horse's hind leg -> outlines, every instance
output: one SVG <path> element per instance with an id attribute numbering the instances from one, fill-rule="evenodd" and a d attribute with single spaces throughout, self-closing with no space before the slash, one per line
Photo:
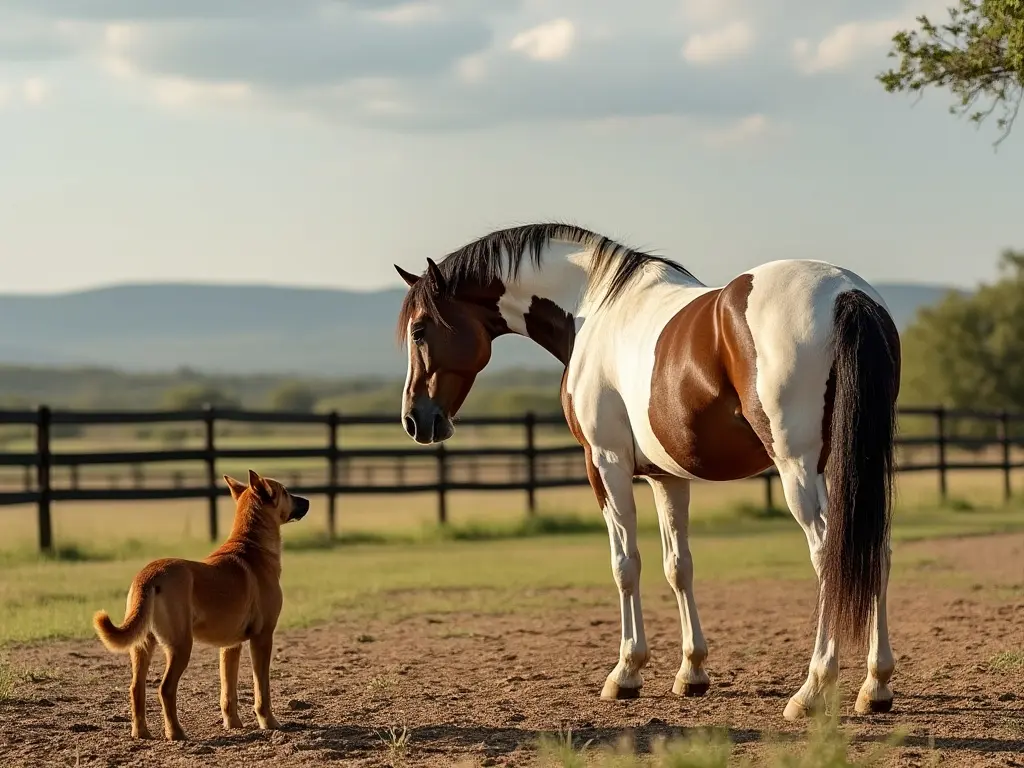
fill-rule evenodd
<path id="1" fill-rule="evenodd" d="M 883 565 L 880 595 L 875 600 L 868 628 L 869 647 L 867 658 L 867 676 L 856 699 L 855 710 L 860 714 L 889 712 L 892 708 L 893 692 L 888 684 L 894 671 L 895 663 L 889 640 L 887 621 L 886 596 L 891 558 L 891 548 L 889 548 Z"/>
<path id="2" fill-rule="evenodd" d="M 779 471 L 786 499 L 791 512 L 803 529 L 808 543 L 810 558 L 819 581 L 819 616 L 814 647 L 805 683 L 787 704 L 783 715 L 789 720 L 798 720 L 821 710 L 824 706 L 826 692 L 838 679 L 839 663 L 836 643 L 821 618 L 821 556 L 825 534 L 826 499 L 824 478 L 815 471 L 820 449 L 793 459 L 776 458 L 776 465 Z"/>
<path id="3" fill-rule="evenodd" d="M 682 637 L 682 662 L 673 684 L 672 692 L 686 696 L 702 696 L 709 688 L 709 677 L 703 667 L 708 651 L 701 627 L 693 589 L 693 563 L 688 542 L 690 483 L 687 479 L 672 477 L 646 478 L 653 489 L 660 524 L 665 576 L 675 594 L 680 614 Z"/>

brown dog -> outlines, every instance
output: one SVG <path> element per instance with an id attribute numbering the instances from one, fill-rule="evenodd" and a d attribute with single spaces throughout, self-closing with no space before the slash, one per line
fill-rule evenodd
<path id="1" fill-rule="evenodd" d="M 253 668 L 255 711 L 261 730 L 279 727 L 270 707 L 269 674 L 274 633 L 282 606 L 280 526 L 303 517 L 309 509 L 309 500 L 291 494 L 281 483 L 250 471 L 248 486 L 230 477 L 223 476 L 237 505 L 233 528 L 226 542 L 202 562 L 177 559 L 154 560 L 137 574 L 129 590 L 124 625 L 114 625 L 105 611 L 96 612 L 92 625 L 107 648 L 116 652 L 130 651 L 132 667 L 131 699 L 132 737 L 152 738 L 147 727 L 145 685 L 156 642 L 164 648 L 167 666 L 159 689 L 166 738 L 176 740 L 187 738 L 178 719 L 176 701 L 178 683 L 189 662 L 194 640 L 220 647 L 221 707 L 225 729 L 243 727 L 237 711 L 237 679 L 242 642 L 249 641 Z"/>

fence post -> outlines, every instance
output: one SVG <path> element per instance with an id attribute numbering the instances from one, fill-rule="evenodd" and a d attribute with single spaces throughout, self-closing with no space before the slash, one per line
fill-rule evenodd
<path id="1" fill-rule="evenodd" d="M 1005 409 L 1000 413 L 999 432 L 999 439 L 1001 444 L 1002 450 L 1003 488 L 1004 502 L 1009 503 L 1012 497 L 1010 440 L 1009 419 L 1009 414 Z"/>
<path id="2" fill-rule="evenodd" d="M 443 526 L 447 523 L 447 511 L 446 496 L 448 480 L 447 452 L 444 443 L 438 443 L 436 452 L 438 465 L 437 463 L 438 514 L 439 524 Z"/>
<path id="3" fill-rule="evenodd" d="M 338 487 L 338 431 L 340 420 L 339 412 L 332 410 L 328 417 L 329 440 L 328 447 L 328 459 L 329 463 L 328 472 L 328 534 L 330 539 L 335 539 L 336 523 L 336 506 Z"/>
<path id="4" fill-rule="evenodd" d="M 536 512 L 536 458 L 535 435 L 536 416 L 532 410 L 525 415 L 526 446 L 527 474 L 526 482 L 527 504 L 528 515 L 534 516 Z"/>
<path id="5" fill-rule="evenodd" d="M 770 513 L 774 510 L 773 491 L 773 475 L 770 470 L 763 475 L 764 479 L 765 495 L 765 512 Z"/>
<path id="6" fill-rule="evenodd" d="M 946 449 L 946 416 L 945 407 L 940 405 L 935 412 L 936 420 L 938 457 L 939 489 L 940 502 L 944 504 L 947 500 L 947 472 Z"/>
<path id="7" fill-rule="evenodd" d="M 50 445 L 52 414 L 48 406 L 43 405 L 38 407 L 37 416 L 37 480 L 38 502 L 38 530 L 40 550 L 45 553 L 52 552 L 53 547 L 52 534 L 51 505 L 51 468 L 52 458 Z"/>
<path id="8" fill-rule="evenodd" d="M 217 498 L 218 494 L 216 468 L 215 425 L 215 418 L 214 407 L 208 403 L 204 408 L 205 442 L 208 494 L 208 515 L 209 533 L 211 541 L 215 542 L 219 539 L 218 532 Z"/>

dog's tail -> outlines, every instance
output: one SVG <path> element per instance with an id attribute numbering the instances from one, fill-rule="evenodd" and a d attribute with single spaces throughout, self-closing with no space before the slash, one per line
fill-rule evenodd
<path id="1" fill-rule="evenodd" d="M 132 596 L 127 609 L 124 623 L 120 626 L 115 625 L 106 611 L 100 610 L 93 615 L 93 626 L 98 636 L 108 649 L 115 652 L 123 652 L 141 643 L 149 633 L 152 611 L 152 600 L 156 586 L 144 583 L 134 583 L 132 590 Z"/>

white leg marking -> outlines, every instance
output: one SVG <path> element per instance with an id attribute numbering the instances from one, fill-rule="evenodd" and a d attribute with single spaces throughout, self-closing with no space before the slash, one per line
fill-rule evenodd
<path id="1" fill-rule="evenodd" d="M 814 474 L 818 456 L 816 452 L 797 459 L 776 459 L 789 509 L 803 528 L 808 542 L 810 558 L 819 580 L 820 596 L 821 552 L 826 533 L 825 516 L 826 499 L 824 477 Z M 798 720 L 824 708 L 826 693 L 838 678 L 839 662 L 835 642 L 819 617 L 813 651 L 806 680 L 801 689 L 789 700 L 783 715 L 787 720 Z M 819 597 L 819 615 L 822 608 Z"/>
<path id="2" fill-rule="evenodd" d="M 637 546 L 635 501 L 633 495 L 631 470 L 607 452 L 595 452 L 593 461 L 606 491 L 606 501 L 603 512 L 608 527 L 613 577 L 620 592 L 621 632 L 619 661 L 606 680 L 601 696 L 606 699 L 636 698 L 643 683 L 641 671 L 648 661 L 649 653 L 644 630 L 640 591 L 641 560 Z"/>
<path id="3" fill-rule="evenodd" d="M 673 684 L 673 692 L 680 695 L 701 696 L 707 691 L 710 680 L 703 667 L 708 651 L 700 623 L 693 588 L 693 563 L 688 541 L 690 480 L 681 478 L 646 478 L 653 491 L 660 524 L 665 575 L 676 596 L 681 622 L 682 662 Z"/>
<path id="4" fill-rule="evenodd" d="M 869 623 L 869 648 L 867 658 L 867 676 L 860 690 L 854 709 L 860 714 L 891 711 L 893 692 L 888 684 L 894 671 L 895 663 L 889 640 L 887 621 L 886 597 L 891 558 L 891 548 L 889 548 L 883 568 L 880 598 L 876 599 Z"/>

